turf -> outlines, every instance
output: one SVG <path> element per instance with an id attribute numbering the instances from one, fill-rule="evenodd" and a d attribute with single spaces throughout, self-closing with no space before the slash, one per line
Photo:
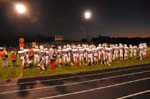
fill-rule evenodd
<path id="1" fill-rule="evenodd" d="M 62 66 L 64 67 L 58 66 L 55 70 L 51 70 L 48 66 L 48 69 L 45 71 L 41 73 L 39 68 L 35 67 L 37 68 L 29 68 L 25 69 L 25 71 L 23 73 L 22 78 L 36 77 L 43 76 L 56 75 L 65 74 L 69 74 L 81 72 L 93 71 L 97 70 L 101 70 L 113 68 L 125 67 L 126 66 L 131 66 L 143 64 L 150 64 L 150 48 L 148 48 L 147 51 L 148 51 L 147 54 L 147 58 L 143 59 L 145 60 L 134 59 L 130 59 L 122 61 L 113 61 L 111 64 L 111 66 L 101 65 L 101 64 L 90 66 Z M 7 79 L 16 79 L 20 78 L 21 70 L 21 66 L 19 65 L 20 63 L 19 56 L 18 59 L 17 64 L 18 64 L 17 68 L 13 68 L 12 64 L 10 60 L 10 55 L 9 57 L 9 66 L 7 68 L 3 68 L 0 64 L 0 80 Z M 0 63 L 1 65 L 1 60 Z"/>
<path id="2" fill-rule="evenodd" d="M 119 61 L 114 61 L 111 66 L 101 65 L 102 64 L 90 66 L 76 66 L 62 67 L 58 67 L 54 70 L 48 69 L 49 70 L 42 72 L 44 73 L 40 73 L 40 70 L 38 68 L 30 69 L 26 69 L 23 75 L 23 77 L 29 77 L 38 76 L 53 75 L 62 74 L 71 73 L 84 72 L 88 71 L 101 70 L 113 68 L 128 66 L 131 66 L 141 64 L 146 64 L 150 63 L 150 59 L 145 59 L 141 61 L 137 60 L 133 60 Z"/>

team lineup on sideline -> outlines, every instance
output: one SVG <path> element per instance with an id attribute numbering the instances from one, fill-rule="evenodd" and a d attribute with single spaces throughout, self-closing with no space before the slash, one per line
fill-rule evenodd
<path id="1" fill-rule="evenodd" d="M 129 47 L 125 44 L 99 44 L 98 46 L 85 44 L 77 44 L 79 45 L 72 44 L 54 46 L 56 45 L 49 45 L 45 46 L 41 45 L 33 45 L 35 46 L 28 49 L 19 48 L 22 50 L 20 51 L 18 51 L 22 64 L 22 66 L 24 66 L 28 64 L 32 65 L 36 65 L 40 67 L 42 71 L 43 70 L 47 69 L 45 68 L 50 62 L 51 68 L 51 69 L 55 69 L 55 66 L 56 62 L 61 66 L 80 65 L 90 65 L 103 64 L 109 66 L 111 66 L 111 62 L 115 60 L 125 60 L 139 57 L 140 61 L 141 60 L 146 56 L 146 51 L 147 47 L 146 43 L 142 43 L 138 45 L 140 46 L 135 46 L 129 45 Z"/>
<path id="2" fill-rule="evenodd" d="M 82 65 L 90 65 L 103 64 L 107 66 L 111 66 L 111 62 L 115 60 L 125 60 L 135 58 L 136 60 L 137 56 L 141 61 L 146 55 L 147 50 L 146 52 L 147 47 L 146 43 L 142 43 L 137 46 L 129 45 L 128 47 L 127 44 L 98 44 L 97 46 L 93 44 L 89 45 L 90 44 L 77 44 L 57 45 L 59 46 L 53 45 L 38 45 L 35 43 L 30 45 L 32 46 L 30 47 L 24 48 L 24 46 L 20 46 L 20 50 L 18 52 L 12 51 L 11 52 L 11 59 L 14 67 L 16 67 L 17 54 L 18 54 L 21 61 L 21 65 L 23 69 L 27 66 L 31 66 L 31 67 L 35 66 L 39 66 L 41 70 L 42 71 L 46 70 L 46 68 L 49 64 L 51 69 L 55 69 L 56 65 L 55 67 L 56 63 L 60 66 Z M 8 54 L 6 48 L 2 49 L 4 48 L 0 47 L 0 54 L 2 61 L 2 67 L 5 67 L 7 64 L 8 66 Z"/>

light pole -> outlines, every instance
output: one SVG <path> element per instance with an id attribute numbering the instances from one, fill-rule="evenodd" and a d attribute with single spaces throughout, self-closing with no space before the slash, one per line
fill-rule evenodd
<path id="1" fill-rule="evenodd" d="M 91 19 L 92 15 L 91 11 L 85 11 L 84 14 L 85 23 L 86 27 L 86 36 L 87 42 L 89 42 L 89 38 L 88 27 L 88 21 Z"/>
<path id="2" fill-rule="evenodd" d="M 18 2 L 14 3 L 14 8 L 15 12 L 18 17 L 19 18 L 21 18 L 25 16 L 29 14 L 27 10 L 27 5 L 24 3 L 23 3 Z M 22 27 L 21 23 L 19 27 L 21 28 Z M 20 21 L 21 20 L 23 19 L 20 19 Z"/>
<path id="3" fill-rule="evenodd" d="M 14 5 L 14 9 L 18 15 L 23 15 L 27 14 L 27 8 L 25 4 L 21 3 L 15 3 Z M 19 43 L 20 49 L 23 49 L 24 47 L 24 38 L 22 37 L 19 38 Z"/>
<path id="4" fill-rule="evenodd" d="M 22 18 L 24 18 L 25 15 L 25 17 L 30 14 L 28 12 L 30 11 L 28 11 L 26 3 L 20 2 L 16 2 L 12 5 L 14 5 L 14 10 L 19 20 L 20 19 L 19 21 L 21 22 Z M 20 23 L 19 27 L 22 28 L 22 23 Z"/>
<path id="5" fill-rule="evenodd" d="M 27 5 L 25 5 L 25 3 L 16 2 L 15 4 L 14 2 L 14 8 L 15 12 L 18 17 L 19 18 L 23 17 L 27 15 L 28 15 L 27 9 Z M 19 27 L 22 28 L 22 25 L 20 23 Z M 22 20 L 22 19 L 21 18 L 21 20 Z M 19 33 L 19 35 L 20 35 L 20 34 Z"/>

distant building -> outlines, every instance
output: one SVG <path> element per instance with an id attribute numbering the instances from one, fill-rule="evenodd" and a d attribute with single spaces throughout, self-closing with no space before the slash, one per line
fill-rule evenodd
<path id="1" fill-rule="evenodd" d="M 60 35 L 55 35 L 54 38 L 55 42 L 60 42 L 64 40 L 64 36 Z"/>

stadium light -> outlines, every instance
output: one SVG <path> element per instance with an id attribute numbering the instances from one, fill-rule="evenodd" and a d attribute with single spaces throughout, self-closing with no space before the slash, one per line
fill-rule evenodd
<path id="1" fill-rule="evenodd" d="M 87 21 L 88 20 L 91 18 L 92 14 L 90 11 L 85 11 L 84 13 L 84 17 Z"/>
<path id="2" fill-rule="evenodd" d="M 15 10 L 20 14 L 25 14 L 27 10 L 25 5 L 20 3 L 16 3 L 18 4 L 15 4 Z"/>
<path id="3" fill-rule="evenodd" d="M 84 12 L 84 16 L 86 28 L 86 36 L 87 42 L 89 42 L 89 38 L 88 27 L 88 22 L 89 24 L 88 20 L 90 20 L 92 16 L 92 15 L 91 11 L 88 10 Z"/>

